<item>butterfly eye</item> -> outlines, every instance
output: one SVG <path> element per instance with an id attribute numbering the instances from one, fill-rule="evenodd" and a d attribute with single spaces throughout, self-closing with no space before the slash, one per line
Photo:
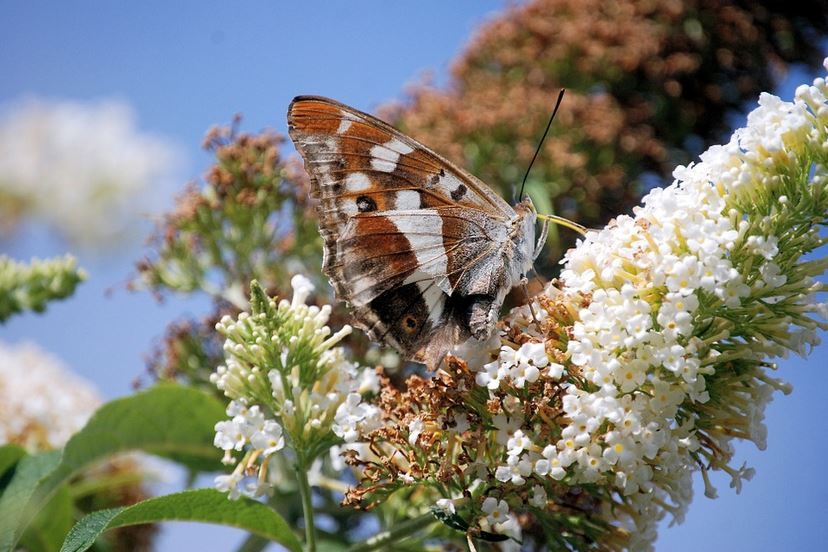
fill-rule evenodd
<path id="1" fill-rule="evenodd" d="M 402 323 L 403 327 L 406 332 L 410 333 L 416 330 L 417 326 L 417 322 L 415 318 L 411 315 L 407 315 L 403 318 Z"/>

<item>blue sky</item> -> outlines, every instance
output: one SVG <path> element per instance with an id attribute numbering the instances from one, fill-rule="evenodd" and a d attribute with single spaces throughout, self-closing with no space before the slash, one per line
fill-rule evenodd
<path id="1" fill-rule="evenodd" d="M 401 95 L 405 85 L 429 70 L 444 79 L 449 62 L 480 23 L 503 7 L 500 1 L 419 2 L 415 10 L 408 4 L 376 1 L 355 4 L 318 2 L 148 2 L 0 3 L 0 104 L 28 96 L 86 101 L 107 98 L 124 99 L 136 109 L 140 129 L 166 137 L 180 146 L 179 183 L 198 176 L 209 160 L 199 148 L 205 130 L 213 124 L 228 122 L 235 112 L 244 114 L 243 129 L 275 128 L 285 132 L 285 112 L 290 99 L 296 94 L 323 94 L 365 110 Z M 807 359 L 782 360 L 779 375 L 795 385 L 792 396 L 776 398 L 767 410 L 768 450 L 760 453 L 751 445 L 738 446 L 739 456 L 757 469 L 757 474 L 738 497 L 720 480 L 718 501 L 705 499 L 699 487 L 685 525 L 663 529 L 656 548 L 661 551 L 818 549 L 828 540 L 828 481 L 824 474 L 828 404 L 822 384 L 827 383 L 828 345 Z M 121 288 L 144 250 L 140 240 L 105 256 L 82 252 L 79 259 L 92 276 L 71 300 L 52 305 L 45 316 L 23 315 L 0 327 L 0 340 L 15 342 L 30 339 L 67 361 L 75 371 L 93 381 L 107 398 L 130 393 L 131 383 L 144 369 L 143 357 L 171 319 L 205 311 L 206 302 L 173 298 L 159 306 L 145 294 L 131 294 Z M 198 525 L 169 524 L 159 542 L 159 550 L 233 550 L 242 537 L 238 531 Z M 29 225 L 10 243 L 0 243 L 0 251 L 18 258 L 62 254 L 67 246 L 39 226 Z M 788 99 L 796 85 L 811 78 L 797 72 L 779 92 Z M 174 189 L 158 186 L 159 202 L 168 205 Z"/>

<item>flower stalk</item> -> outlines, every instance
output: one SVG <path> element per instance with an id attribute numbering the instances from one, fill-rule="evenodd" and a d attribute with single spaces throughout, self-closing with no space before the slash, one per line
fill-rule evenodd
<path id="1" fill-rule="evenodd" d="M 316 534 L 314 516 L 314 511 L 312 501 L 312 490 L 308 480 L 308 472 L 309 466 L 303 461 L 297 461 L 297 480 L 302 503 L 305 534 L 305 548 L 306 552 L 316 552 Z"/>
<path id="2" fill-rule="evenodd" d="M 399 523 L 390 529 L 381 532 L 367 539 L 348 548 L 348 552 L 372 552 L 402 541 L 407 538 L 425 529 L 436 522 L 434 515 L 430 512 Z"/>

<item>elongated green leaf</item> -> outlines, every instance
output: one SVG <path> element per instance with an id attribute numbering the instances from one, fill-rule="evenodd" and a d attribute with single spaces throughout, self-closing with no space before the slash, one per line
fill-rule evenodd
<path id="1" fill-rule="evenodd" d="M 82 552 L 88 549 L 103 531 L 123 526 L 168 521 L 196 521 L 224 525 L 239 528 L 281 544 L 290 550 L 300 552 L 301 544 L 284 519 L 266 505 L 249 499 L 229 500 L 225 494 L 212 489 L 198 489 L 149 499 L 129 507 L 104 510 L 92 513 L 81 519 L 69 533 L 60 552 Z"/>
<path id="2" fill-rule="evenodd" d="M 0 446 L 0 493 L 5 487 L 6 479 L 4 476 L 8 470 L 14 466 L 26 453 L 22 447 L 12 444 Z"/>
<path id="3" fill-rule="evenodd" d="M 62 486 L 52 497 L 48 503 L 37 515 L 23 535 L 20 541 L 23 548 L 28 552 L 56 552 L 60 549 L 65 537 L 73 525 L 74 519 L 72 497 L 66 486 Z"/>
<path id="4" fill-rule="evenodd" d="M 47 453 L 23 457 L 17 464 L 12 478 L 0 497 L 0 550 L 5 551 L 13 550 L 27 517 L 25 516 L 26 506 L 35 490 L 49 474 L 53 472 L 59 463 L 60 457 L 59 450 Z"/>
<path id="5" fill-rule="evenodd" d="M 84 428 L 68 442 L 61 457 L 57 454 L 47 455 L 50 460 L 28 461 L 31 456 L 21 460 L 13 477 L 0 500 L 0 552 L 10 552 L 33 515 L 66 480 L 86 467 L 117 453 L 138 449 L 176 459 L 195 469 L 221 469 L 217 451 L 212 445 L 215 423 L 224 417 L 224 405 L 215 397 L 188 387 L 164 384 L 135 395 L 107 403 L 96 412 Z"/>
<path id="6" fill-rule="evenodd" d="M 160 384 L 142 393 L 109 402 L 99 409 L 83 429 L 67 443 L 60 465 L 52 477 L 61 481 L 89 464 L 116 453 L 138 449 L 179 460 L 191 467 L 204 470 L 223 470 L 217 449 L 212 445 L 215 424 L 225 416 L 224 405 L 213 396 L 189 387 L 169 384 Z"/>

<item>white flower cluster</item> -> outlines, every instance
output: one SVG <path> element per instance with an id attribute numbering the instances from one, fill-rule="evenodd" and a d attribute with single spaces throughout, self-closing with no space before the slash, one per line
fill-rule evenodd
<path id="1" fill-rule="evenodd" d="M 345 360 L 342 348 L 334 346 L 352 330 L 348 325 L 333 335 L 327 324 L 331 309 L 328 305 L 320 307 L 306 305 L 305 301 L 313 290 L 312 283 L 302 275 L 292 278 L 294 294 L 291 302 L 262 299 L 266 304 L 251 314 L 241 313 L 236 321 L 226 315 L 216 327 L 227 337 L 224 348 L 226 361 L 211 377 L 211 381 L 232 400 L 227 410 L 230 419 L 217 423 L 214 444 L 225 451 L 224 462 L 235 464 L 234 451 L 244 453 L 233 474 L 216 477 L 216 487 L 235 499 L 242 494 L 260 496 L 271 492 L 279 476 L 268 469 L 271 455 L 288 445 L 303 454 L 330 440 L 331 432 L 351 443 L 361 431 L 369 431 L 378 425 L 379 408 L 362 402 L 362 394 L 379 391 L 379 380 L 374 370 L 359 367 Z M 247 481 L 247 474 L 258 473 L 256 481 Z"/>
<path id="2" fill-rule="evenodd" d="M 239 401 L 231 401 L 226 412 L 231 419 L 217 423 L 215 427 L 216 433 L 213 445 L 225 451 L 224 463 L 229 464 L 235 463 L 231 451 L 243 451 L 247 447 L 256 452 L 257 460 L 266 466 L 270 456 L 284 447 L 285 443 L 282 426 L 275 420 L 266 418 L 259 406 L 255 405 L 249 408 Z M 229 499 L 238 499 L 242 493 L 256 497 L 268 494 L 272 491 L 272 481 L 264 476 L 274 473 L 264 469 L 259 469 L 259 477 L 251 482 L 245 479 L 247 463 L 241 461 L 235 470 L 230 474 L 216 476 L 215 485 L 218 490 L 229 493 Z"/>
<path id="3" fill-rule="evenodd" d="M 81 428 L 102 401 L 92 386 L 71 372 L 61 360 L 32 344 L 11 345 L 0 342 L 0 445 L 12 443 L 20 445 L 32 452 L 61 448 L 71 436 Z"/>
<path id="4" fill-rule="evenodd" d="M 485 364 L 476 376 L 476 382 L 481 385 L 493 390 L 498 388 L 503 378 L 508 377 L 516 388 L 523 388 L 527 382 L 532 383 L 536 382 L 544 371 L 551 379 L 557 379 L 562 375 L 563 366 L 556 363 L 550 363 L 545 351 L 544 343 L 534 343 L 528 342 L 516 350 L 507 346 L 503 346 L 500 351 L 498 360 Z"/>
<path id="5" fill-rule="evenodd" d="M 160 138 L 139 132 L 135 127 L 134 115 L 129 105 L 114 101 L 86 104 L 63 101 L 28 100 L 5 106 L 0 114 L 0 218 L 13 221 L 23 215 L 33 215 L 52 225 L 67 238 L 81 245 L 110 244 L 117 238 L 123 236 L 129 225 L 150 206 L 146 199 L 158 196 L 147 191 L 157 189 L 160 179 L 170 178 L 174 152 L 170 144 Z"/>
<path id="6" fill-rule="evenodd" d="M 691 472 L 699 468 L 698 455 L 731 475 L 735 489 L 754 472 L 728 467 L 733 436 L 753 440 L 760 448 L 765 446 L 764 408 L 775 389 L 788 389 L 758 368 L 732 387 L 716 370 L 732 361 L 748 361 L 755 368 L 763 360 L 792 350 L 802 352 L 816 343 L 815 322 L 802 313 L 823 313 L 826 307 L 813 301 L 813 292 L 824 289 L 811 278 L 827 268 L 824 259 L 804 269 L 795 252 L 819 243 L 817 229 L 810 229 L 802 243 L 791 242 L 792 228 L 803 219 L 794 209 L 813 209 L 825 221 L 826 167 L 820 163 L 827 151 L 828 85 L 820 78 L 811 86 L 800 86 L 792 103 L 764 93 L 756 109 L 727 145 L 713 147 L 701 156 L 701 163 L 676 169 L 673 185 L 652 191 L 632 216 L 621 216 L 602 231 L 591 231 L 565 256 L 560 291 L 573 305 L 580 305 L 565 351 L 568 358 L 566 369 L 547 358 L 543 343 L 526 343 L 518 349 L 502 346 L 497 361 L 482 366 L 475 381 L 493 392 L 509 377 L 511 387 L 519 390 L 540 379 L 557 380 L 567 374 L 562 407 L 566 421 L 557 442 L 539 443 L 517 428 L 507 437 L 506 463 L 496 468 L 495 479 L 521 486 L 531 477 L 571 482 L 611 484 L 634 507 L 628 521 L 634 549 L 650 549 L 655 536 L 655 524 L 668 510 L 679 523 L 692 498 Z M 724 431 L 708 430 L 705 435 L 722 455 L 714 457 L 701 448 L 695 423 L 702 408 L 706 417 L 723 419 Z M 721 385 L 716 396 L 726 396 L 727 405 L 711 401 L 710 385 Z M 545 503 L 545 494 L 534 488 L 531 502 Z M 523 412 L 522 405 L 511 405 L 510 412 Z M 807 204 L 819 197 L 823 204 Z"/>

